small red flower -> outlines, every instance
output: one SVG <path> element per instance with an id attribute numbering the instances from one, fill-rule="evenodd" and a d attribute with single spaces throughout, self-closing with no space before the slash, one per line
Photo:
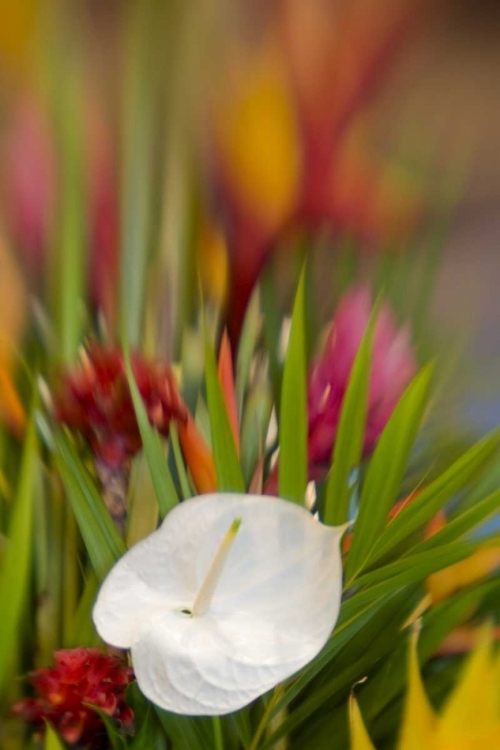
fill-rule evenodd
<path id="1" fill-rule="evenodd" d="M 117 467 L 135 454 L 141 447 L 142 443 L 126 373 L 123 356 L 118 349 L 109 350 L 94 344 L 87 352 L 78 369 L 64 375 L 59 392 L 55 399 L 55 415 L 57 420 L 80 432 L 90 444 L 97 458 L 109 467 Z M 171 419 L 184 423 L 187 419 L 187 410 L 178 392 L 173 374 L 166 363 L 151 363 L 135 353 L 132 358 L 132 368 L 150 423 L 163 435 L 167 436 Z"/>
<path id="2" fill-rule="evenodd" d="M 55 652 L 55 666 L 37 670 L 30 675 L 29 679 L 36 691 L 37 697 L 23 699 L 12 708 L 13 713 L 31 725 L 36 732 L 44 732 L 45 720 L 51 723 L 66 743 L 84 748 L 102 748 L 106 746 L 107 736 L 103 720 L 91 706 L 95 706 L 115 720 L 122 729 L 130 729 L 133 723 L 133 711 L 125 704 L 125 690 L 133 678 L 133 671 L 119 657 L 105 654 L 97 649 L 77 648 Z"/>

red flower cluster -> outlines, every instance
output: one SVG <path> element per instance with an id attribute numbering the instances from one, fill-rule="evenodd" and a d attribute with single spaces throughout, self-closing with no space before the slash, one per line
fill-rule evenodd
<path id="1" fill-rule="evenodd" d="M 66 743 L 83 747 L 101 748 L 106 746 L 107 738 L 103 720 L 90 706 L 95 706 L 115 720 L 125 729 L 131 727 L 134 718 L 132 710 L 125 703 L 125 690 L 133 678 L 132 669 L 124 664 L 118 657 L 104 654 L 97 649 L 77 648 L 55 652 L 55 666 L 38 670 L 30 674 L 30 681 L 40 697 L 23 699 L 13 707 L 13 713 L 30 724 L 35 731 L 44 731 L 45 721 L 50 722 Z"/>
<path id="2" fill-rule="evenodd" d="M 134 455 L 141 447 L 142 443 L 127 378 L 123 356 L 119 350 L 109 350 L 94 344 L 87 352 L 78 370 L 65 374 L 54 405 L 56 419 L 81 433 L 90 444 L 97 457 L 108 466 L 115 467 Z M 166 363 L 150 363 L 135 353 L 132 358 L 133 373 L 150 422 L 162 435 L 168 435 L 171 419 L 185 423 L 187 419 L 187 410 L 178 392 L 173 374 Z"/>

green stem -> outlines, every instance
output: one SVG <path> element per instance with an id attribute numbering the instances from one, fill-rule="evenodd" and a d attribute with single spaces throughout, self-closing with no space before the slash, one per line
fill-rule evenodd
<path id="1" fill-rule="evenodd" d="M 259 746 L 262 737 L 270 720 L 274 710 L 283 692 L 283 688 L 280 686 L 275 690 L 270 699 L 254 735 L 248 750 L 257 750 Z"/>
<path id="2" fill-rule="evenodd" d="M 63 558 L 64 563 L 63 576 L 63 589 L 64 593 L 62 605 L 62 633 L 63 643 L 67 643 L 69 636 L 73 627 L 74 619 L 78 601 L 79 571 L 78 552 L 78 529 L 75 517 L 68 503 L 64 509 L 64 535 Z"/>
<path id="3" fill-rule="evenodd" d="M 214 744 L 215 750 L 224 750 L 224 745 L 222 729 L 220 718 L 219 716 L 214 716 L 212 719 L 213 724 L 214 738 Z"/>

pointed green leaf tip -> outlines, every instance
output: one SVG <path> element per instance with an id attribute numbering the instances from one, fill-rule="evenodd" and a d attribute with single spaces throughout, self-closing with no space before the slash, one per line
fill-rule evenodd
<path id="1" fill-rule="evenodd" d="M 208 406 L 210 419 L 213 453 L 216 471 L 218 489 L 222 491 L 244 491 L 245 487 L 233 434 L 228 415 L 220 381 L 214 351 L 211 343 L 207 338 L 205 349 L 205 372 Z"/>
<path id="2" fill-rule="evenodd" d="M 58 735 L 50 724 L 45 720 L 46 729 L 45 742 L 45 750 L 64 750 L 64 746 L 60 739 Z"/>
<path id="3" fill-rule="evenodd" d="M 288 346 L 284 368 L 281 397 L 279 432 L 280 444 L 278 485 L 280 497 L 294 501 L 303 505 L 307 482 L 307 395 L 306 372 L 305 311 L 305 266 L 301 274 L 295 300 Z"/>
<path id="4" fill-rule="evenodd" d="M 349 484 L 349 473 L 360 464 L 362 456 L 366 418 L 371 361 L 372 340 L 381 302 L 379 297 L 374 306 L 352 368 L 346 393 L 344 397 L 340 414 L 339 424 L 332 455 L 332 464 L 327 484 L 324 514 L 324 522 L 329 525 L 340 526 L 348 520 L 350 499 L 352 488 Z"/>

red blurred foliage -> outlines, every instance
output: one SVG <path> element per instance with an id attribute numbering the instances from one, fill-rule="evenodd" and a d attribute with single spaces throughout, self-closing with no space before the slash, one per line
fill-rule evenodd
<path id="1" fill-rule="evenodd" d="M 248 301 L 258 276 L 278 241 L 299 226 L 309 231 L 327 226 L 337 233 L 348 233 L 371 245 L 378 245 L 389 236 L 404 237 L 414 226 L 423 209 L 421 195 L 403 190 L 387 169 L 387 164 L 372 155 L 364 138 L 358 138 L 357 129 L 368 105 L 384 84 L 400 50 L 414 33 L 423 16 L 427 0 L 392 0 L 382 5 L 371 0 L 348 2 L 344 0 L 282 0 L 277 4 L 271 34 L 278 58 L 285 65 L 290 91 L 290 111 L 295 116 L 299 142 L 300 160 L 296 197 L 283 211 L 280 220 L 265 223 L 266 208 L 244 199 L 236 177 L 228 173 L 220 152 L 215 158 L 218 186 L 226 212 L 230 269 L 230 283 L 227 317 L 228 329 L 233 346 L 238 341 Z M 261 138 L 265 141 L 267 120 L 263 117 Z M 254 158 L 262 158 L 257 151 Z"/>

